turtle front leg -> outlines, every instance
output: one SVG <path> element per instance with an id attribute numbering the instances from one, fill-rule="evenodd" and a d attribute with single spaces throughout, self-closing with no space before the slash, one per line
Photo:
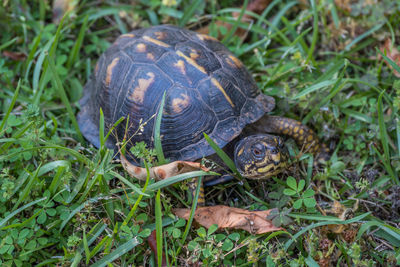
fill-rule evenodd
<path id="1" fill-rule="evenodd" d="M 321 143 L 315 132 L 308 127 L 295 120 L 283 117 L 275 116 L 271 116 L 265 115 L 258 121 L 251 126 L 255 127 L 257 132 L 266 132 L 281 135 L 287 135 L 295 140 L 299 147 L 303 148 L 306 153 L 312 153 L 320 158 L 327 159 L 327 155 L 329 154 L 329 150 L 327 146 Z"/>

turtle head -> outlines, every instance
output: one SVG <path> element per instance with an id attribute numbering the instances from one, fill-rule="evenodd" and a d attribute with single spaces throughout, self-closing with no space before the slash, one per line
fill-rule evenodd
<path id="1" fill-rule="evenodd" d="M 234 158 L 236 166 L 240 173 L 245 177 L 251 179 L 265 179 L 278 174 L 288 165 L 288 159 L 289 157 L 288 152 L 281 137 L 271 135 L 261 134 L 259 135 L 254 135 L 246 137 L 241 140 L 236 144 L 234 152 Z"/>

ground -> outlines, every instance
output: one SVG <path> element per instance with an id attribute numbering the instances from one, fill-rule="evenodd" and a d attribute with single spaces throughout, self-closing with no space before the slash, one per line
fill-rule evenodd
<path id="1" fill-rule="evenodd" d="M 149 1 L 86 1 L 68 0 L 46 1 L 5 0 L 0 3 L 0 110 L 0 266 L 105 266 L 109 261 L 114 266 L 157 266 L 157 243 L 152 250 L 147 241 L 151 232 L 158 226 L 158 234 L 167 262 L 174 266 L 230 266 L 393 266 L 400 263 L 400 66 L 400 2 L 387 0 L 365 1 L 360 0 L 244 1 L 155 0 Z M 93 71 L 97 60 L 119 35 L 134 29 L 162 23 L 177 25 L 209 34 L 222 41 L 249 69 L 262 92 L 275 98 L 278 107 L 271 113 L 299 120 L 310 127 L 331 150 L 331 157 L 327 162 L 316 164 L 312 156 L 301 151 L 291 139 L 285 140 L 293 160 L 286 172 L 266 181 L 229 182 L 206 189 L 206 205 L 222 204 L 252 210 L 275 209 L 270 218 L 276 226 L 282 226 L 285 230 L 256 236 L 242 230 L 218 230 L 214 227 L 207 229 L 174 217 L 172 208 L 193 207 L 187 195 L 188 180 L 168 187 L 150 181 L 146 183 L 130 178 L 112 152 L 103 146 L 98 150 L 84 140 L 75 119 L 84 85 Z M 154 158 L 157 152 L 137 147 L 134 153 L 146 159 Z M 253 16 L 243 13 L 246 7 L 259 15 Z"/>

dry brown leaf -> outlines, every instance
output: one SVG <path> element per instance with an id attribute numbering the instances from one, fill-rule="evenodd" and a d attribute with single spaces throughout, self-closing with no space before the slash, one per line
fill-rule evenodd
<path id="1" fill-rule="evenodd" d="M 4 51 L 3 51 L 3 54 L 4 56 L 16 61 L 23 61 L 26 59 L 27 55 L 21 52 Z"/>
<path id="2" fill-rule="evenodd" d="M 398 65 L 400 66 L 400 53 L 396 48 L 392 46 L 392 43 L 390 38 L 388 38 L 385 42 L 383 46 L 380 47 L 381 52 L 385 54 L 386 53 L 386 56 L 392 60 Z M 400 73 L 393 69 L 393 67 L 385 60 L 386 63 L 391 70 L 392 68 L 395 76 L 400 78 Z M 379 58 L 381 59 L 382 57 L 380 56 Z"/>
<path id="3" fill-rule="evenodd" d="M 78 0 L 54 0 L 53 2 L 53 6 L 52 10 L 53 14 L 52 21 L 53 19 L 53 23 L 58 24 L 62 18 L 65 14 L 66 13 L 73 10 L 77 4 L 78 2 Z"/>
<path id="4" fill-rule="evenodd" d="M 253 234 L 260 234 L 274 231 L 283 230 L 283 228 L 274 226 L 270 220 L 267 220 L 267 216 L 269 215 L 271 210 L 261 211 L 252 211 L 220 205 L 216 206 L 204 207 L 198 207 L 195 212 L 194 219 L 201 225 L 207 228 L 214 224 L 218 225 L 219 229 L 226 228 L 240 229 L 245 230 Z M 174 209 L 172 213 L 181 218 L 188 219 L 190 214 L 190 209 Z"/>
<path id="5" fill-rule="evenodd" d="M 153 251 L 156 256 L 157 254 L 157 247 L 156 234 L 156 230 L 153 230 L 147 240 L 150 247 L 152 251 Z M 167 266 L 166 261 L 165 253 L 163 253 L 162 256 L 162 261 L 161 266 L 163 267 Z M 158 258 L 156 257 L 154 257 L 156 262 L 156 266 L 158 266 Z"/>
<path id="6" fill-rule="evenodd" d="M 272 0 L 253 0 L 248 4 L 246 10 L 257 14 L 261 14 L 265 9 L 271 1 Z M 245 39 L 247 35 L 247 31 L 246 30 L 241 28 L 237 28 L 236 32 L 235 30 L 235 35 L 239 36 L 240 38 Z M 232 26 L 230 23 L 223 22 L 221 21 L 217 21 L 216 24 L 217 27 L 222 27 L 220 26 L 227 28 L 229 31 Z M 241 21 L 244 22 L 250 22 L 254 19 L 250 15 L 246 14 L 245 13 L 242 17 Z M 209 34 L 209 30 L 208 25 L 197 30 L 198 33 L 205 34 Z M 235 18 L 239 18 L 239 13 L 236 12 L 231 15 Z"/>
<path id="7" fill-rule="evenodd" d="M 208 169 L 197 162 L 183 161 L 176 161 L 167 164 L 150 168 L 149 173 L 150 171 L 150 178 L 157 180 L 162 180 L 176 175 L 181 174 L 192 171 L 202 170 L 204 171 L 208 171 Z M 145 181 L 147 176 L 146 168 L 139 167 L 132 164 L 126 159 L 126 157 L 121 154 L 120 159 L 121 157 L 121 162 L 123 167 L 128 173 L 132 177 Z"/>

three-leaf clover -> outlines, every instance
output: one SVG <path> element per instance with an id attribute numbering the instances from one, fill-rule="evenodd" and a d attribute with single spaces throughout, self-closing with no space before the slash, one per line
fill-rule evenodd
<path id="1" fill-rule="evenodd" d="M 283 192 L 285 195 L 298 198 L 297 199 L 293 204 L 293 208 L 296 209 L 300 209 L 303 205 L 308 208 L 314 207 L 316 204 L 314 197 L 313 197 L 315 193 L 311 188 L 307 189 L 303 192 L 302 192 L 305 186 L 305 180 L 302 179 L 297 183 L 296 179 L 290 176 L 289 176 L 286 182 L 289 188 L 286 188 Z"/>

